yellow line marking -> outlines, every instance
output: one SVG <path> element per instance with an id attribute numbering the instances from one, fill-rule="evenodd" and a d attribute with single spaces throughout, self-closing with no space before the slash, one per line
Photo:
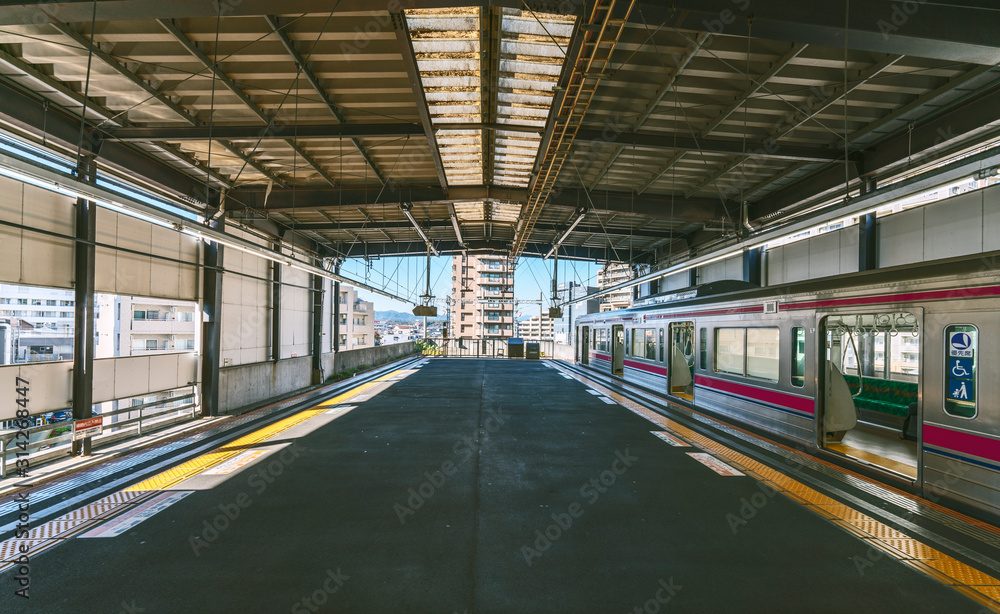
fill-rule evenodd
<path id="1" fill-rule="evenodd" d="M 783 474 L 776 475 L 776 470 L 735 451 L 611 390 L 592 379 L 570 372 L 574 379 L 607 395 L 631 411 L 675 434 L 680 435 L 723 458 L 752 477 L 865 541 L 883 550 L 909 566 L 955 589 L 994 612 L 1000 612 L 1000 580 L 984 573 L 867 515 L 821 493 Z"/>
<path id="2" fill-rule="evenodd" d="M 124 491 L 145 491 L 162 490 L 175 485 L 225 461 L 250 448 L 324 412 L 332 405 L 337 405 L 354 397 L 395 375 L 399 371 L 394 371 L 371 382 L 366 383 L 306 410 L 300 412 L 234 440 L 213 451 L 204 454 L 129 487 Z"/>

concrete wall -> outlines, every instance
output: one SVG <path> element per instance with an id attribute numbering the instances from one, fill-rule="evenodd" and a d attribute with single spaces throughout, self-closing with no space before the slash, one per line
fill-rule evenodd
<path id="1" fill-rule="evenodd" d="M 350 350 L 338 352 L 330 355 L 324 355 L 324 373 L 328 378 L 338 373 L 364 366 L 376 366 L 416 352 L 415 342 L 409 341 L 403 343 Z M 332 356 L 332 365 L 328 368 L 327 356 Z"/>
<path id="2" fill-rule="evenodd" d="M 220 368 L 220 390 L 219 411 L 224 414 L 239 413 L 242 408 L 255 405 L 272 398 L 284 396 L 312 385 L 312 356 L 300 357 Z M 328 378 L 334 374 L 365 365 L 376 366 L 416 352 L 415 342 L 405 343 L 332 353 L 322 355 L 324 372 Z"/>
<path id="3" fill-rule="evenodd" d="M 220 368 L 220 383 L 219 413 L 237 413 L 240 408 L 256 404 L 268 399 L 288 394 L 311 385 L 312 381 L 312 356 L 285 359 L 275 362 L 262 362 L 231 367 Z"/>
<path id="4" fill-rule="evenodd" d="M 556 359 L 561 359 L 573 362 L 575 358 L 574 346 L 560 343 L 555 343 L 553 346 L 553 352 L 552 357 Z"/>

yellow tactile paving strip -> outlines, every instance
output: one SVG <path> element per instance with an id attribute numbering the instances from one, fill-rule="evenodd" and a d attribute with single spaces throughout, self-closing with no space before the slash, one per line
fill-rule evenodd
<path id="1" fill-rule="evenodd" d="M 613 399 L 631 411 L 653 422 L 674 435 L 701 446 L 750 476 L 860 538 L 917 570 L 959 591 L 994 612 L 1000 612 L 1000 580 L 986 574 L 902 533 L 867 515 L 827 496 L 765 465 L 729 448 L 621 395 L 591 379 L 573 372 L 567 372 L 575 379 Z"/>
<path id="2" fill-rule="evenodd" d="M 162 490 L 175 485 L 225 461 L 252 447 L 316 416 L 325 412 L 329 407 L 343 403 L 355 397 L 395 376 L 398 371 L 393 371 L 372 381 L 345 392 L 333 398 L 235 440 L 218 449 L 195 458 L 127 488 L 124 492 Z"/>
<path id="3" fill-rule="evenodd" d="M 17 564 L 13 560 L 20 554 L 19 547 L 24 544 L 28 549 L 27 556 L 32 557 L 59 544 L 152 497 L 159 491 L 179 483 L 242 452 L 246 449 L 327 411 L 330 407 L 343 403 L 388 380 L 397 381 L 415 372 L 408 369 L 394 371 L 339 395 L 331 399 L 228 443 L 217 449 L 197 457 L 123 490 L 111 494 L 99 500 L 70 512 L 31 530 L 27 539 L 10 539 L 0 543 L 0 573 Z"/>

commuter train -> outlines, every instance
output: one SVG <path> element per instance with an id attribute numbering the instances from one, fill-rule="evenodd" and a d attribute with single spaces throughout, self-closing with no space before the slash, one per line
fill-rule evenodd
<path id="1" fill-rule="evenodd" d="M 738 282 L 717 282 L 647 299 L 645 304 L 624 310 L 580 316 L 575 323 L 575 360 L 578 365 L 632 382 L 675 403 L 764 432 L 821 456 L 832 453 L 849 465 L 932 498 L 945 497 L 956 507 L 995 519 L 1000 516 L 1000 308 L 1000 251 L 987 254 L 877 270 L 764 288 Z"/>

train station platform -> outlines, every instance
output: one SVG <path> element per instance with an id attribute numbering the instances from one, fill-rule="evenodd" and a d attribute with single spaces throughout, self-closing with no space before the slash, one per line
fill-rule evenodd
<path id="1" fill-rule="evenodd" d="M 421 358 L 394 363 L 316 398 L 245 416 L 175 443 L 169 459 L 147 452 L 130 467 L 105 465 L 28 490 L 32 534 L 12 541 L 19 514 L 14 496 L 0 500 L 2 612 L 448 612 L 470 613 L 533 612 L 996 612 L 1000 586 L 994 562 L 1000 557 L 1000 533 L 996 528 L 842 472 L 838 483 L 826 466 L 779 445 L 751 443 L 738 430 L 695 419 L 557 361 Z M 14 593 L 28 587 L 27 600 Z"/>

